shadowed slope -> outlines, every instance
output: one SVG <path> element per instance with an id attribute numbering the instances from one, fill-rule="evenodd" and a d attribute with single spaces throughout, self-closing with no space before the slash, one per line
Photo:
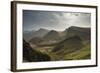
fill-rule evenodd
<path id="1" fill-rule="evenodd" d="M 31 47 L 29 43 L 27 43 L 24 39 L 23 44 L 23 55 L 24 61 L 32 62 L 43 61 L 50 61 L 50 58 L 47 54 L 39 52 L 35 50 Z"/>

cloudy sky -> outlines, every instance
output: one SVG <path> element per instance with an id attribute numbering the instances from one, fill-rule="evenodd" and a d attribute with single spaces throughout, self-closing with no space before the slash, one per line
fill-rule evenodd
<path id="1" fill-rule="evenodd" d="M 50 29 L 48 30 L 53 30 L 62 31 L 71 26 L 86 27 L 90 27 L 91 23 L 91 14 L 89 13 L 82 13 L 68 12 L 60 12 L 56 11 L 58 12 L 50 11 L 39 11 L 27 10 L 23 10 L 23 30 L 26 31 L 37 30 L 41 28 Z"/>

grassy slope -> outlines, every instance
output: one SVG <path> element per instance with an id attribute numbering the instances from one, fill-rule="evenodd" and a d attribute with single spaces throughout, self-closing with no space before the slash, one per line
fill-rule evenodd
<path id="1" fill-rule="evenodd" d="M 65 60 L 68 59 L 66 60 L 70 59 L 74 60 L 85 59 L 90 59 L 90 44 L 87 44 L 79 50 L 76 51 L 69 54 L 66 54 L 64 57 Z"/>
<path id="2" fill-rule="evenodd" d="M 89 41 L 87 44 L 86 42 L 82 48 L 69 53 L 68 54 L 65 47 L 64 51 L 63 49 L 61 53 L 61 51 L 59 52 L 60 51 L 54 52 L 52 52 L 53 47 L 50 47 L 50 46 L 46 48 L 46 47 L 37 48 L 37 50 L 41 52 L 44 53 L 48 54 L 51 58 L 52 61 L 63 60 L 79 60 L 86 59 L 90 59 L 91 55 L 90 57 L 91 53 L 90 44 Z M 39 49 L 40 50 L 38 50 L 38 49 Z"/>

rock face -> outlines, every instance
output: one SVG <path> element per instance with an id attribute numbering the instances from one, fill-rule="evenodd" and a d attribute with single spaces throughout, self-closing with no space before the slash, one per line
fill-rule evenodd
<path id="1" fill-rule="evenodd" d="M 23 58 L 25 62 L 32 62 L 45 61 L 50 61 L 50 57 L 48 55 L 37 51 L 32 48 L 29 43 L 27 43 L 24 39 L 23 42 Z"/>

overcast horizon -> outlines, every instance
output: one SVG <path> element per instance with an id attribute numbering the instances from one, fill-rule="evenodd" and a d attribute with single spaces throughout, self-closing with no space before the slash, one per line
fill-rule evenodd
<path id="1" fill-rule="evenodd" d="M 84 27 L 90 27 L 91 25 L 91 14 L 89 13 L 83 13 L 69 12 L 61 12 L 47 11 L 41 11 L 27 10 L 23 10 L 23 29 L 24 31 L 39 30 L 41 28 L 47 29 L 49 30 L 53 30 L 62 31 L 66 29 L 71 26 Z"/>

